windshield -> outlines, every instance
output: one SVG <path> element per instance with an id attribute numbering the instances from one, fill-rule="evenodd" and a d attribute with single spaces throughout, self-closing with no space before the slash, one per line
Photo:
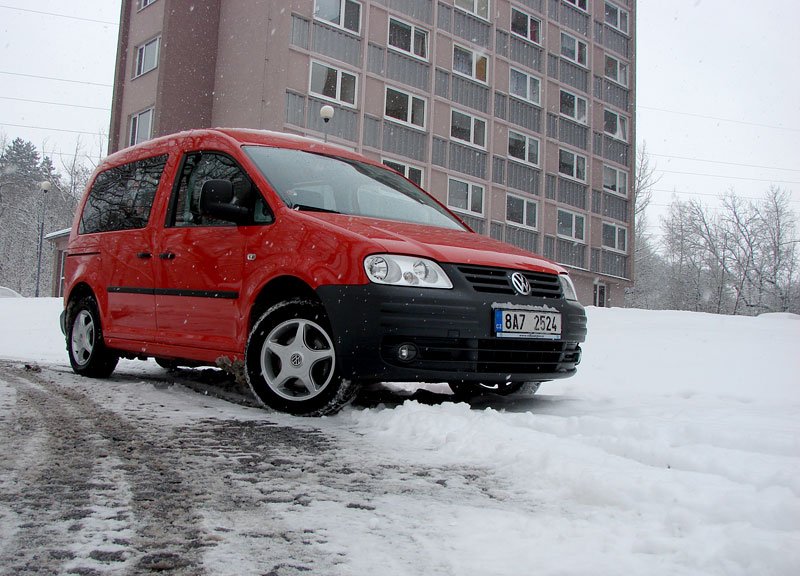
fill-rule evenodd
<path id="1" fill-rule="evenodd" d="M 352 160 L 297 150 L 256 146 L 245 146 L 244 150 L 255 163 L 273 188 L 289 207 L 301 210 L 329 212 L 430 225 L 448 228 L 464 230 L 464 226 L 431 198 L 407 180 L 390 169 Z"/>

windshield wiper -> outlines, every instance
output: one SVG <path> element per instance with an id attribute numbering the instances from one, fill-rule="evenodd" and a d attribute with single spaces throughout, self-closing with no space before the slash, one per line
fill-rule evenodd
<path id="1" fill-rule="evenodd" d="M 333 210 L 315 206 L 303 204 L 295 203 L 291 205 L 291 209 L 305 211 L 319 212 L 339 214 L 340 212 Z"/>

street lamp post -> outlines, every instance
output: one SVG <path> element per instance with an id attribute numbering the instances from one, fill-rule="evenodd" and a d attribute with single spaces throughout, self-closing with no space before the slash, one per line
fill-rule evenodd
<path id="1" fill-rule="evenodd" d="M 40 292 L 40 279 L 43 251 L 43 245 L 44 225 L 46 202 L 46 194 L 51 188 L 51 183 L 48 181 L 42 181 L 39 185 L 42 194 L 38 244 L 37 255 L 37 269 L 36 278 L 35 297 L 39 298 Z"/>
<path id="2" fill-rule="evenodd" d="M 333 107 L 329 105 L 325 105 L 321 107 L 321 108 L 319 113 L 324 122 L 324 141 L 327 142 L 328 138 L 328 124 L 334 115 L 335 111 Z"/>

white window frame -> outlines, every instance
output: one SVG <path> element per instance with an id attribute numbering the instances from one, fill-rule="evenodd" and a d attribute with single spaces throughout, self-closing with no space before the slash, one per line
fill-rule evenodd
<path id="1" fill-rule="evenodd" d="M 157 0 L 138 0 L 137 5 L 137 11 L 140 11 L 154 3 Z"/>
<path id="2" fill-rule="evenodd" d="M 589 53 L 588 44 L 574 36 L 565 32 L 561 32 L 561 38 L 560 53 L 562 57 L 583 67 L 588 67 Z M 565 52 L 564 43 L 565 40 L 569 40 L 573 45 L 572 51 L 576 54 L 574 58 Z M 581 54 L 583 54 L 583 61 L 581 61 Z"/>
<path id="3" fill-rule="evenodd" d="M 557 213 L 556 228 L 558 237 L 581 243 L 586 243 L 586 216 L 569 210 L 558 208 Z M 571 218 L 571 229 L 570 233 L 565 233 L 560 230 L 560 222 L 562 214 Z M 578 221 L 580 221 L 580 233 L 578 233 L 579 228 Z"/>
<path id="4" fill-rule="evenodd" d="M 606 164 L 603 164 L 603 171 L 602 175 L 603 183 L 603 190 L 620 196 L 627 197 L 628 193 L 628 188 L 629 176 L 628 172 Z M 613 174 L 614 188 L 606 186 L 606 174 Z"/>
<path id="5" fill-rule="evenodd" d="M 532 230 L 538 230 L 539 207 L 537 202 L 531 199 L 519 195 L 508 193 L 506 200 L 506 209 L 505 220 L 507 224 Z M 523 222 L 519 222 L 509 219 L 508 212 L 508 203 L 511 198 L 519 200 L 523 202 L 523 209 L 522 213 L 523 217 Z M 528 207 L 533 205 L 534 219 L 533 225 L 528 220 Z"/>
<path id="6" fill-rule="evenodd" d="M 453 59 L 452 66 L 453 72 L 459 75 L 484 84 L 488 84 L 489 72 L 489 63 L 487 55 L 480 55 L 470 48 L 459 44 L 453 44 Z M 456 53 L 457 49 L 469 54 L 470 58 L 471 71 L 469 74 L 456 68 Z M 486 78 L 482 79 L 478 76 L 479 65 L 478 64 L 479 60 L 484 62 L 484 69 Z"/>
<path id="7" fill-rule="evenodd" d="M 540 19 L 534 17 L 519 9 L 512 7 L 511 14 L 511 23 L 510 27 L 512 34 L 523 39 L 541 46 L 542 24 Z M 514 18 L 514 12 L 518 13 L 527 18 L 526 29 L 526 34 L 523 35 L 513 30 Z M 532 22 L 536 23 L 535 29 L 537 38 L 531 38 Z"/>
<path id="8" fill-rule="evenodd" d="M 137 78 L 157 68 L 159 64 L 161 35 L 147 41 L 141 44 L 136 47 L 136 55 L 134 64 L 135 66 L 133 78 Z M 148 47 L 153 45 L 155 45 L 155 52 L 154 63 L 151 68 L 144 69 L 145 58 L 147 54 Z"/>
<path id="9" fill-rule="evenodd" d="M 629 29 L 630 17 L 628 11 L 613 3 L 605 1 L 604 20 L 606 24 L 626 35 L 629 35 Z M 609 13 L 609 8 L 611 9 L 612 13 Z"/>
<path id="10" fill-rule="evenodd" d="M 508 157 L 513 161 L 523 162 L 530 165 L 538 167 L 540 164 L 540 153 L 541 149 L 539 139 L 513 130 L 509 130 L 508 139 Z M 524 152 L 525 158 L 521 158 L 512 154 L 511 151 L 511 144 L 512 134 L 519 140 L 524 140 Z M 531 160 L 531 150 L 535 148 L 535 160 Z"/>
<path id="11" fill-rule="evenodd" d="M 427 106 L 427 100 L 423 98 L 392 86 L 385 86 L 384 118 L 390 121 L 397 122 L 415 128 L 424 130 L 426 128 Z M 389 115 L 387 110 L 390 90 L 396 93 L 406 97 L 406 118 L 404 119 Z M 421 102 L 423 107 L 422 114 L 422 123 L 418 124 L 414 122 L 414 110 L 413 106 L 415 101 Z"/>
<path id="12" fill-rule="evenodd" d="M 150 107 L 145 109 L 131 115 L 129 132 L 128 145 L 134 145 L 152 138 L 153 130 L 154 107 Z M 146 114 L 148 118 L 147 134 L 140 134 L 141 120 Z"/>
<path id="13" fill-rule="evenodd" d="M 605 77 L 624 87 L 628 88 L 629 84 L 629 68 L 628 64 L 606 53 L 605 58 L 605 62 L 604 73 Z M 614 75 L 609 74 L 609 61 L 613 62 Z"/>
<path id="14" fill-rule="evenodd" d="M 559 148 L 559 174 L 584 183 L 586 182 L 587 159 L 585 156 L 564 148 Z M 562 155 L 572 155 L 572 171 L 568 172 L 562 171 Z"/>
<path id="15" fill-rule="evenodd" d="M 541 105 L 541 79 L 536 76 L 527 73 L 521 70 L 511 67 L 509 71 L 509 94 L 513 96 L 527 101 L 539 106 Z M 525 95 L 518 94 L 513 90 L 514 84 L 513 79 L 515 74 L 525 77 L 526 91 Z"/>
<path id="16" fill-rule="evenodd" d="M 484 119 L 458 109 L 453 108 L 451 111 L 451 119 L 450 134 L 451 138 L 475 147 L 486 149 L 487 127 L 487 121 Z M 455 114 L 460 114 L 469 118 L 470 120 L 470 134 L 469 139 L 463 139 L 453 134 L 454 123 L 453 118 Z M 476 137 L 479 131 L 476 129 L 478 124 L 482 124 L 483 142 L 476 142 Z"/>
<path id="17" fill-rule="evenodd" d="M 425 29 L 413 24 L 392 16 L 389 18 L 387 38 L 387 45 L 390 49 L 398 51 L 424 61 L 428 62 L 429 46 L 429 32 Z M 392 43 L 392 27 L 393 23 L 401 26 L 410 29 L 411 42 L 409 48 L 402 47 Z M 419 54 L 415 51 L 417 34 L 423 35 L 424 41 L 424 54 Z"/>
<path id="18" fill-rule="evenodd" d="M 628 230 L 626 226 L 604 221 L 602 222 L 601 241 L 602 247 L 611 251 L 623 254 L 627 254 L 628 246 Z M 614 244 L 610 245 L 606 243 L 606 228 L 612 228 L 614 232 Z M 622 242 L 620 242 L 620 237 L 622 237 Z M 625 244 L 621 248 L 620 244 Z"/>
<path id="19" fill-rule="evenodd" d="M 603 120 L 604 133 L 616 139 L 626 142 L 628 141 L 628 119 L 627 117 L 612 110 L 606 108 L 604 111 L 604 122 Z M 607 121 L 609 116 L 613 116 L 615 119 L 614 123 L 615 123 L 616 128 L 613 132 L 608 129 Z"/>
<path id="20" fill-rule="evenodd" d="M 581 10 L 585 12 L 588 12 L 588 0 L 563 0 L 575 6 Z"/>
<path id="21" fill-rule="evenodd" d="M 559 109 L 560 115 L 582 124 L 588 124 L 588 100 L 574 93 L 561 89 L 559 96 Z M 563 94 L 574 99 L 574 114 L 570 114 L 562 109 L 563 99 Z"/>
<path id="22" fill-rule="evenodd" d="M 312 60 L 309 67 L 309 94 L 313 94 L 316 97 L 339 104 L 346 107 L 353 108 L 357 108 L 358 100 L 359 79 L 357 74 L 337 67 L 321 61 Z M 325 94 L 318 92 L 312 90 L 313 73 L 315 65 L 321 66 L 328 69 L 336 71 L 337 75 L 336 86 L 336 97 L 331 97 Z M 346 74 L 354 79 L 354 93 L 353 97 L 354 101 L 352 103 L 342 99 L 342 76 Z"/>
<path id="23" fill-rule="evenodd" d="M 401 173 L 405 177 L 411 181 L 418 184 L 420 188 L 424 188 L 424 168 L 390 158 L 382 158 L 382 163 L 387 166 Z M 419 174 L 419 181 L 418 183 L 412 178 L 412 171 Z"/>
<path id="24" fill-rule="evenodd" d="M 447 206 L 454 211 L 474 216 L 478 216 L 483 217 L 484 211 L 486 196 L 486 191 L 485 186 L 457 178 L 448 177 L 447 200 Z M 454 183 L 462 184 L 467 186 L 467 199 L 468 209 L 454 205 L 451 201 L 451 185 Z M 480 211 L 475 211 L 473 208 L 475 198 L 474 197 L 477 190 L 480 190 Z"/>
<path id="25" fill-rule="evenodd" d="M 454 0 L 454 6 L 457 8 L 474 15 L 484 20 L 488 21 L 490 12 L 490 0 Z"/>
<path id="26" fill-rule="evenodd" d="M 339 4 L 338 16 L 339 22 L 327 19 L 323 17 L 319 16 L 319 9 L 317 5 L 320 0 L 315 0 L 314 11 L 314 17 L 315 19 L 323 22 L 352 34 L 361 35 L 362 22 L 363 18 L 363 7 L 362 3 L 356 0 L 337 0 Z M 359 10 L 358 17 L 358 29 L 354 30 L 345 26 L 344 20 L 347 4 L 357 5 Z"/>

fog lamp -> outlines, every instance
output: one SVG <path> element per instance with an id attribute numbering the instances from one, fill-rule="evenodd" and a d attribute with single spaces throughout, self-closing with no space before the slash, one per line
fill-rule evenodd
<path id="1" fill-rule="evenodd" d="M 397 356 L 399 360 L 405 362 L 409 362 L 415 359 L 418 353 L 417 347 L 413 344 L 407 343 L 399 346 L 397 350 Z"/>

